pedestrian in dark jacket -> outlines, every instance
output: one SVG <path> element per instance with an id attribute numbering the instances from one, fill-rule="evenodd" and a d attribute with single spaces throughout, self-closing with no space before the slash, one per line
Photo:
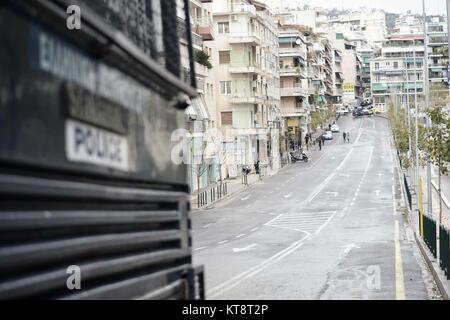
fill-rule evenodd
<path id="1" fill-rule="evenodd" d="M 347 132 L 347 142 L 350 143 L 350 134 L 351 133 Z"/>
<path id="2" fill-rule="evenodd" d="M 343 139 L 344 143 L 347 142 L 347 136 L 346 132 L 343 132 Z"/>
<path id="3" fill-rule="evenodd" d="M 319 151 L 323 150 L 322 149 L 322 138 L 319 138 L 318 145 L 319 143 Z"/>

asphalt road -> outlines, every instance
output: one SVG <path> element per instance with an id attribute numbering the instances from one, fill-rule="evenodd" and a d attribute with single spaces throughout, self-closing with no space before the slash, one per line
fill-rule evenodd
<path id="1" fill-rule="evenodd" d="M 327 143 L 322 151 L 311 152 L 311 162 L 295 164 L 277 174 L 250 187 L 245 191 L 221 202 L 212 209 L 193 213 L 194 263 L 205 265 L 207 299 L 434 299 L 434 284 L 415 245 L 411 231 L 406 222 L 394 160 L 389 129 L 386 119 L 375 117 L 353 119 L 350 115 L 342 118 L 338 122 L 342 130 L 350 132 L 351 143 L 342 143 L 342 133 L 336 134 L 333 141 Z"/>

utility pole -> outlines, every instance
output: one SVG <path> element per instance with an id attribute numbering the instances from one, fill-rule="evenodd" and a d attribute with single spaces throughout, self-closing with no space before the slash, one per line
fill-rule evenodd
<path id="1" fill-rule="evenodd" d="M 419 195 L 419 182 L 418 184 L 419 178 L 419 147 L 418 120 L 419 107 L 418 103 L 417 80 L 417 75 L 416 68 L 417 70 L 416 49 L 416 39 L 413 39 L 413 54 L 414 58 L 413 60 L 414 65 L 413 69 L 414 75 L 414 83 L 415 117 L 415 128 L 416 132 L 415 137 L 415 160 L 416 164 L 415 167 L 416 171 L 415 176 L 414 183 L 416 191 L 416 195 Z M 427 50 L 426 46 L 425 48 L 425 52 Z M 425 70 L 426 73 L 429 70 Z"/>
<path id="2" fill-rule="evenodd" d="M 425 0 L 422 0 L 423 11 L 424 29 L 424 45 L 425 49 L 424 62 L 423 66 L 425 71 L 424 74 L 424 84 L 425 106 L 425 110 L 428 110 L 429 106 L 429 82 L 428 77 L 429 79 L 428 68 L 428 39 L 426 21 L 426 17 Z M 428 216 L 432 217 L 432 180 L 431 173 L 432 175 L 431 168 L 431 163 L 428 159 L 427 164 L 427 207 Z M 427 128 L 431 128 L 432 124 L 431 125 L 431 120 L 429 116 L 427 116 Z M 447 0 L 447 6 L 449 1 Z"/>

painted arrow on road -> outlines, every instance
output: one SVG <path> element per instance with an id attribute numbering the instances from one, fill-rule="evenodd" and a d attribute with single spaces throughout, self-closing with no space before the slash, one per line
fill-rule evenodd
<path id="1" fill-rule="evenodd" d="M 293 194 L 291 191 L 290 193 L 284 196 L 284 198 L 291 198 Z"/>
<path id="2" fill-rule="evenodd" d="M 250 251 L 254 249 L 257 245 L 258 244 L 253 244 L 246 247 L 242 248 L 233 248 L 233 253 L 237 253 L 241 252 Z"/>
<path id="3" fill-rule="evenodd" d="M 350 244 L 343 246 L 345 249 L 344 251 L 345 255 L 349 254 L 351 250 L 355 249 L 359 249 L 360 247 L 352 243 L 353 244 Z"/>

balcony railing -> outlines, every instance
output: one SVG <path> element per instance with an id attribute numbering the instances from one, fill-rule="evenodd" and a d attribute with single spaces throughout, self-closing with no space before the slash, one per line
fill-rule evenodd
<path id="1" fill-rule="evenodd" d="M 256 32 L 250 32 L 247 34 L 230 34 L 229 41 L 230 44 L 247 44 L 254 45 L 256 46 L 261 44 L 261 40 L 259 36 Z"/>
<path id="2" fill-rule="evenodd" d="M 281 97 L 293 97 L 300 96 L 307 97 L 309 94 L 309 90 L 307 89 L 305 89 L 300 86 L 293 86 L 295 87 L 290 87 L 280 88 L 280 93 Z"/>
<path id="3" fill-rule="evenodd" d="M 198 34 L 202 36 L 204 41 L 207 41 L 214 40 L 214 29 L 212 20 L 208 17 L 201 17 L 203 18 L 198 18 L 194 20 L 194 31 Z"/>
<path id="4" fill-rule="evenodd" d="M 280 57 L 294 57 L 299 56 L 303 58 L 303 59 L 307 59 L 307 54 L 305 50 L 299 47 L 297 48 L 279 48 L 279 53 Z"/>
<path id="5" fill-rule="evenodd" d="M 288 67 L 286 68 L 280 68 L 280 75 L 281 77 L 292 76 L 306 77 L 305 72 L 305 70 L 299 67 Z"/>
<path id="6" fill-rule="evenodd" d="M 261 94 L 257 93 L 241 93 L 237 92 L 232 94 L 231 101 L 232 104 L 258 104 L 263 102 L 263 97 Z"/>
<path id="7" fill-rule="evenodd" d="M 262 73 L 261 67 L 259 65 L 253 64 L 252 65 L 246 66 L 230 65 L 229 70 L 230 73 L 235 74 L 258 74 Z"/>

